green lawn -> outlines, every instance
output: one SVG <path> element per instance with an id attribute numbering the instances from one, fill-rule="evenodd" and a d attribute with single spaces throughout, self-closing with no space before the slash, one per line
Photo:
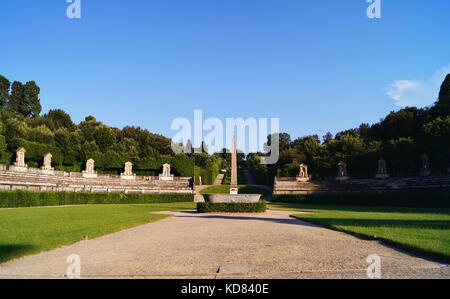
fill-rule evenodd
<path id="1" fill-rule="evenodd" d="M 95 205 L 64 207 L 40 208 L 25 208 L 5 210 L 0 210 L 0 263 L 19 257 L 53 249 L 64 245 L 68 245 L 82 240 L 87 235 L 90 239 L 147 223 L 169 217 L 165 215 L 151 214 L 150 212 L 189 209 L 195 209 L 195 203 L 161 203 L 154 204 L 104 205 Z"/>
<path id="2" fill-rule="evenodd" d="M 385 207 L 365 207 L 343 206 L 321 206 L 293 204 L 272 204 L 269 208 L 306 212 L 310 212 L 310 214 L 294 214 L 293 217 L 337 230 L 372 239 L 380 239 L 395 246 L 430 257 L 434 257 L 446 262 L 450 262 L 450 209 L 393 208 Z"/>
<path id="3" fill-rule="evenodd" d="M 251 186 L 239 185 L 239 193 L 242 194 L 260 194 L 264 196 L 266 196 L 270 194 L 270 192 L 264 189 L 255 186 Z M 216 186 L 212 186 L 201 191 L 200 193 L 203 194 L 229 194 L 230 190 L 230 186 L 228 185 L 218 185 Z"/>

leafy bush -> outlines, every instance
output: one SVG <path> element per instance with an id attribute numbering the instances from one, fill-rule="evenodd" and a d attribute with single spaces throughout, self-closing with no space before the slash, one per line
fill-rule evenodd
<path id="1" fill-rule="evenodd" d="M 34 207 L 41 206 L 83 205 L 90 204 L 135 204 L 156 203 L 179 202 L 193 202 L 194 198 L 194 194 L 119 194 L 115 193 L 107 194 L 83 193 L 63 192 L 32 192 L 17 190 L 18 191 L 6 192 L 0 192 L 0 208 Z"/>
<path id="2" fill-rule="evenodd" d="M 266 212 L 267 206 L 266 201 L 260 201 L 257 203 L 213 203 L 209 202 L 197 203 L 197 211 L 200 213 L 218 212 L 237 213 L 261 213 Z"/>
<path id="3" fill-rule="evenodd" d="M 440 208 L 450 208 L 450 194 L 438 193 L 414 193 L 410 194 L 400 193 L 370 194 L 349 194 L 342 193 L 340 194 L 316 194 L 294 195 L 273 195 L 272 202 L 279 202 L 305 204 L 318 205 L 341 205 L 364 206 L 381 206 L 404 207 Z"/>

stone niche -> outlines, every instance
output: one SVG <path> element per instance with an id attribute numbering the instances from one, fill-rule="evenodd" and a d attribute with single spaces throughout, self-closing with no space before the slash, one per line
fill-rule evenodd
<path id="1" fill-rule="evenodd" d="M 124 171 L 125 172 L 121 173 L 121 179 L 126 180 L 135 180 L 136 178 L 136 174 L 133 173 L 133 164 L 130 162 L 126 162 L 124 167 Z"/>
<path id="2" fill-rule="evenodd" d="M 164 164 L 163 167 L 163 173 L 159 175 L 159 180 L 164 181 L 172 181 L 174 180 L 174 176 L 175 175 L 171 174 L 171 165 L 169 164 Z"/>
<path id="3" fill-rule="evenodd" d="M 380 159 L 379 161 L 378 159 L 378 170 L 376 175 L 375 178 L 380 179 L 386 179 L 390 177 L 390 176 L 387 171 L 386 162 L 384 159 Z"/>
<path id="4" fill-rule="evenodd" d="M 9 167 L 9 170 L 17 172 L 28 172 L 28 166 L 25 162 L 25 155 L 26 151 L 25 148 L 21 147 L 17 149 L 16 154 L 16 162 L 12 163 L 14 164 Z"/>
<path id="5" fill-rule="evenodd" d="M 97 178 L 98 176 L 97 172 L 95 172 L 95 162 L 93 159 L 89 159 L 86 163 L 86 167 L 85 171 L 82 172 L 82 177 L 87 178 Z"/>
<path id="6" fill-rule="evenodd" d="M 299 175 L 296 178 L 297 181 L 300 182 L 306 182 L 310 180 L 308 172 L 308 166 L 304 164 L 301 164 L 300 167 Z"/>
<path id="7" fill-rule="evenodd" d="M 430 164 L 430 160 L 428 155 L 424 153 L 421 157 L 422 161 L 422 167 L 420 173 L 421 176 L 429 176 L 431 173 Z"/>
<path id="8" fill-rule="evenodd" d="M 347 171 L 347 164 L 344 162 L 340 162 L 338 165 L 339 169 L 338 174 L 336 178 L 336 180 L 341 181 L 349 180 L 350 178 Z"/>
<path id="9" fill-rule="evenodd" d="M 52 166 L 52 154 L 50 153 L 48 153 L 43 156 L 43 165 L 41 168 L 42 173 L 47 174 L 54 174 L 54 169 Z"/>

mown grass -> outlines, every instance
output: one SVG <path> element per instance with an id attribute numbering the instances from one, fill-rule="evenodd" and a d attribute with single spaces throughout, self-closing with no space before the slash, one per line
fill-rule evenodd
<path id="1" fill-rule="evenodd" d="M 90 239 L 95 238 L 129 228 L 166 218 L 168 215 L 151 214 L 151 212 L 190 209 L 195 209 L 195 203 L 156 203 L 154 204 L 104 205 L 73 206 L 45 208 L 24 208 L 0 210 L 0 263 L 23 256 L 53 249 L 65 245 L 69 245 L 82 240 L 86 235 Z"/>
<path id="2" fill-rule="evenodd" d="M 310 212 L 307 214 L 294 214 L 293 217 L 333 229 L 353 234 L 365 238 L 382 240 L 386 243 L 429 257 L 435 258 L 446 262 L 450 262 L 450 209 L 432 209 L 410 208 L 341 206 L 326 206 L 291 204 L 272 204 L 270 208 L 296 211 L 301 212 Z"/>

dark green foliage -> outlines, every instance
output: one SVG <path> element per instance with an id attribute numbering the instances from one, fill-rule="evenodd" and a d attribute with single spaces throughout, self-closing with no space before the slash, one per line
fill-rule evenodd
<path id="1" fill-rule="evenodd" d="M 438 101 L 433 109 L 433 111 L 437 117 L 446 117 L 450 116 L 450 74 L 448 74 L 445 79 L 441 87 Z"/>
<path id="2" fill-rule="evenodd" d="M 4 108 L 8 102 L 9 98 L 9 92 L 11 83 L 10 82 L 8 79 L 1 75 L 0 76 L 0 108 Z"/>
<path id="3" fill-rule="evenodd" d="M 49 128 L 54 129 L 64 128 L 69 129 L 74 129 L 75 125 L 72 121 L 72 120 L 69 114 L 60 109 L 55 109 L 57 110 L 50 110 L 47 114 L 46 116 L 48 119 Z"/>
<path id="4" fill-rule="evenodd" d="M 25 85 L 20 82 L 16 81 L 12 83 L 11 91 L 11 95 L 9 96 L 8 107 L 11 110 L 25 116 L 29 117 L 34 116 L 38 116 L 42 108 L 40 102 L 39 96 L 40 92 L 40 88 L 36 84 L 34 81 L 28 81 Z"/>
<path id="5" fill-rule="evenodd" d="M 19 191 L 5 192 L 0 192 L 0 208 L 34 207 L 41 206 L 85 205 L 88 204 L 133 204 L 156 203 L 181 202 L 193 202 L 195 196 L 191 194 L 118 194 L 114 193 L 108 194 L 81 193 L 59 192 L 30 192 L 17 190 Z"/>
<path id="6" fill-rule="evenodd" d="M 412 194 L 402 193 L 366 194 L 360 194 L 342 193 L 340 194 L 316 194 L 294 195 L 273 195 L 272 202 L 279 202 L 305 204 L 318 205 L 337 205 L 360 206 L 379 206 L 402 207 L 442 208 L 450 208 L 450 194 L 440 193 L 410 193 Z"/>
<path id="7" fill-rule="evenodd" d="M 204 167 L 197 168 L 199 169 L 199 174 L 202 178 L 202 184 L 205 185 L 212 185 L 214 182 L 218 174 L 219 174 L 223 164 L 223 159 L 217 156 L 210 156 L 205 163 Z M 196 179 L 196 183 L 198 183 L 198 176 Z"/>
<path id="8" fill-rule="evenodd" d="M 225 212 L 228 213 L 261 213 L 266 212 L 267 206 L 265 201 L 260 201 L 257 203 L 211 203 L 209 202 L 197 203 L 197 211 L 200 213 Z"/>
<path id="9" fill-rule="evenodd" d="M 20 147 L 23 147 L 27 150 L 26 155 L 28 163 L 31 167 L 33 161 L 35 165 L 39 165 L 42 163 L 43 157 L 46 153 L 51 153 L 53 157 L 52 158 L 52 162 L 56 165 L 62 165 L 63 157 L 60 150 L 56 147 L 51 145 L 38 143 L 29 141 L 19 138 L 14 138 L 10 144 L 11 150 L 14 150 Z"/>
<path id="10" fill-rule="evenodd" d="M 194 175 L 194 159 L 182 154 L 180 154 L 175 157 L 172 161 L 173 167 L 175 172 L 179 175 L 185 177 L 193 177 Z"/>
<path id="11" fill-rule="evenodd" d="M 100 173 L 120 174 L 123 170 L 123 164 L 128 161 L 133 162 L 135 172 L 140 175 L 158 175 L 161 171 L 163 163 L 172 164 L 174 175 L 193 177 L 193 158 L 185 155 L 175 155 L 171 149 L 171 140 L 161 135 L 151 133 L 147 130 L 136 127 L 126 127 L 121 130 L 116 128 L 110 127 L 98 121 L 92 116 L 88 116 L 79 124 L 74 124 L 69 114 L 59 109 L 52 110 L 40 117 L 39 88 L 33 80 L 24 84 L 20 82 L 15 82 L 11 85 L 8 79 L 0 75 L 0 109 L 0 131 L 0 135 L 3 135 L 8 146 L 6 150 L 1 152 L 0 162 L 8 164 L 15 155 L 16 147 L 23 146 L 27 149 L 26 159 L 29 166 L 38 167 L 42 166 L 42 155 L 48 152 L 52 153 L 55 168 L 61 170 L 81 171 L 87 159 L 92 158 L 96 161 L 96 170 Z"/>

